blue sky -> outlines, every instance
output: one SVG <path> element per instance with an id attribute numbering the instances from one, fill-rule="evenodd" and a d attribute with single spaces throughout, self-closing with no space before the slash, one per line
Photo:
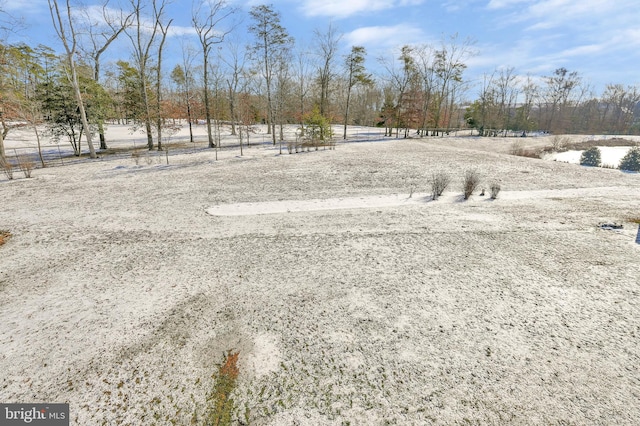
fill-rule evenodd
<path id="1" fill-rule="evenodd" d="M 378 56 L 394 57 L 402 45 L 430 43 L 438 45 L 443 38 L 457 33 L 460 40 L 473 39 L 476 54 L 467 61 L 469 67 L 466 75 L 470 80 L 481 81 L 482 75 L 503 67 L 513 67 L 520 75 L 547 76 L 560 66 L 578 72 L 599 94 L 607 83 L 630 85 L 640 84 L 640 8 L 637 0 L 273 0 L 269 2 L 233 0 L 245 17 L 239 34 L 246 34 L 246 26 L 250 23 L 247 12 L 253 4 L 270 4 L 281 13 L 283 25 L 298 42 L 312 47 L 315 29 L 325 33 L 330 23 L 342 34 L 341 45 L 345 52 L 353 45 L 364 45 L 368 51 L 368 66 L 376 68 Z M 24 19 L 28 27 L 17 37 L 28 41 L 57 47 L 46 0 L 0 0 L 9 12 Z M 174 0 L 169 12 L 174 19 L 173 53 L 179 49 L 179 39 L 190 32 L 191 1 Z M 116 54 L 120 57 L 127 58 L 126 45 L 122 46 L 125 51 Z"/>

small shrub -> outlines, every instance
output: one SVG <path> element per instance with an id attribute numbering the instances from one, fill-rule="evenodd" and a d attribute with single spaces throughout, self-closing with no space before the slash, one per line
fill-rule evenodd
<path id="1" fill-rule="evenodd" d="M 492 199 L 496 199 L 501 189 L 501 186 L 499 182 L 494 181 L 494 182 L 491 183 L 490 188 L 490 198 Z"/>
<path id="2" fill-rule="evenodd" d="M 431 181 L 432 199 L 435 200 L 440 196 L 441 196 L 444 191 L 448 186 L 450 182 L 450 176 L 446 172 L 442 171 L 438 171 L 433 173 L 432 172 Z"/>
<path id="3" fill-rule="evenodd" d="M 592 147 L 582 152 L 580 160 L 580 165 L 586 166 L 599 167 L 601 164 L 601 153 L 599 147 Z"/>
<path id="4" fill-rule="evenodd" d="M 17 157 L 17 164 L 19 168 L 22 172 L 26 178 L 31 178 L 31 173 L 35 166 L 35 163 L 29 155 L 21 155 Z"/>
<path id="5" fill-rule="evenodd" d="M 0 169 L 10 181 L 11 180 L 13 179 L 13 165 L 9 161 L 4 159 L 0 157 Z"/>
<path id="6" fill-rule="evenodd" d="M 552 142 L 552 147 L 553 151 L 558 152 L 565 151 L 570 142 L 570 141 L 569 137 L 557 135 L 553 137 Z"/>
<path id="7" fill-rule="evenodd" d="M 131 155 L 132 155 L 132 159 L 134 160 L 136 166 L 139 165 L 140 162 L 141 152 L 136 150 L 137 151 L 133 151 Z"/>
<path id="8" fill-rule="evenodd" d="M 473 193 L 478 187 L 480 183 L 480 176 L 478 172 L 474 169 L 466 170 L 463 179 L 463 191 L 464 199 L 467 200 Z"/>
<path id="9" fill-rule="evenodd" d="M 522 143 L 518 141 L 517 142 L 513 142 L 510 147 L 509 153 L 512 155 L 519 155 L 520 152 L 523 151 L 524 148 Z"/>
<path id="10" fill-rule="evenodd" d="M 640 172 L 640 147 L 631 147 L 627 153 L 621 160 L 619 165 L 619 169 L 626 171 Z"/>

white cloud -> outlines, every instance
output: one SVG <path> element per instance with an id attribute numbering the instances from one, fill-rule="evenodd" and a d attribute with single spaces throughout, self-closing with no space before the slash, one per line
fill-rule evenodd
<path id="1" fill-rule="evenodd" d="M 424 40 L 426 36 L 420 28 L 414 27 L 404 24 L 400 24 L 393 26 L 383 26 L 361 27 L 345 35 L 344 39 L 351 46 L 360 45 L 368 47 L 384 48 L 395 47 L 407 44 L 415 44 L 417 40 Z"/>
<path id="2" fill-rule="evenodd" d="M 171 25 L 168 32 L 168 36 L 172 37 L 174 36 L 195 35 L 197 34 L 194 28 L 190 26 Z"/>
<path id="3" fill-rule="evenodd" d="M 48 5 L 46 0 L 35 0 L 28 2 L 21 0 L 5 0 L 0 2 L 0 6 L 5 10 L 9 12 L 15 11 L 28 12 L 35 12 L 44 10 L 48 12 Z"/>
<path id="4" fill-rule="evenodd" d="M 531 0 L 490 0 L 488 5 L 487 6 L 488 9 L 500 9 L 512 7 L 515 5 L 519 5 L 519 4 L 528 2 Z"/>
<path id="5" fill-rule="evenodd" d="M 367 13 L 409 6 L 417 6 L 424 3 L 425 0 L 306 0 L 298 7 L 306 16 L 324 16 L 336 18 L 344 18 L 358 14 Z"/>

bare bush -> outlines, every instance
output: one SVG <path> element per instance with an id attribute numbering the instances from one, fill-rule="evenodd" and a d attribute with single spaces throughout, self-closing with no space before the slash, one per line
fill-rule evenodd
<path id="1" fill-rule="evenodd" d="M 131 155 L 132 155 L 132 159 L 134 160 L 136 166 L 139 165 L 141 156 L 141 152 L 138 150 L 134 151 L 133 151 Z"/>
<path id="2" fill-rule="evenodd" d="M 494 182 L 491 183 L 490 188 L 490 198 L 492 199 L 496 199 L 501 189 L 501 186 L 499 182 L 494 181 Z"/>
<path id="3" fill-rule="evenodd" d="M 24 174 L 25 178 L 31 178 L 32 171 L 35 167 L 35 163 L 29 155 L 24 154 L 17 156 L 17 163 L 18 167 L 21 171 Z"/>
<path id="4" fill-rule="evenodd" d="M 555 135 L 552 139 L 551 144 L 552 142 L 552 147 L 553 151 L 558 152 L 565 151 L 570 143 L 571 142 L 570 138 L 569 138 L 565 136 Z"/>
<path id="5" fill-rule="evenodd" d="M 446 172 L 442 171 L 437 171 L 432 173 L 431 177 L 431 181 L 432 199 L 435 200 L 440 196 L 441 196 L 444 191 L 448 186 L 450 182 L 450 176 Z"/>
<path id="6" fill-rule="evenodd" d="M 473 193 L 478 187 L 480 183 L 480 176 L 478 172 L 474 169 L 469 169 L 465 171 L 463 179 L 463 191 L 464 199 L 467 200 Z"/>
<path id="7" fill-rule="evenodd" d="M 9 161 L 1 157 L 0 158 L 0 169 L 5 175 L 9 180 L 12 180 L 14 176 L 13 175 L 13 164 Z"/>

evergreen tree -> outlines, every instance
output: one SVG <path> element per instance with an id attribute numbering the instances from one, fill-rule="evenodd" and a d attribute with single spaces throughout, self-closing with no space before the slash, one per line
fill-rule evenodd
<path id="1" fill-rule="evenodd" d="M 640 172 L 640 148 L 636 146 L 629 149 L 627 153 L 622 159 L 619 165 L 619 169 L 626 171 Z"/>
<path id="2" fill-rule="evenodd" d="M 580 159 L 580 164 L 584 166 L 588 166 L 599 167 L 601 164 L 601 153 L 599 147 L 591 147 L 583 152 Z"/>

